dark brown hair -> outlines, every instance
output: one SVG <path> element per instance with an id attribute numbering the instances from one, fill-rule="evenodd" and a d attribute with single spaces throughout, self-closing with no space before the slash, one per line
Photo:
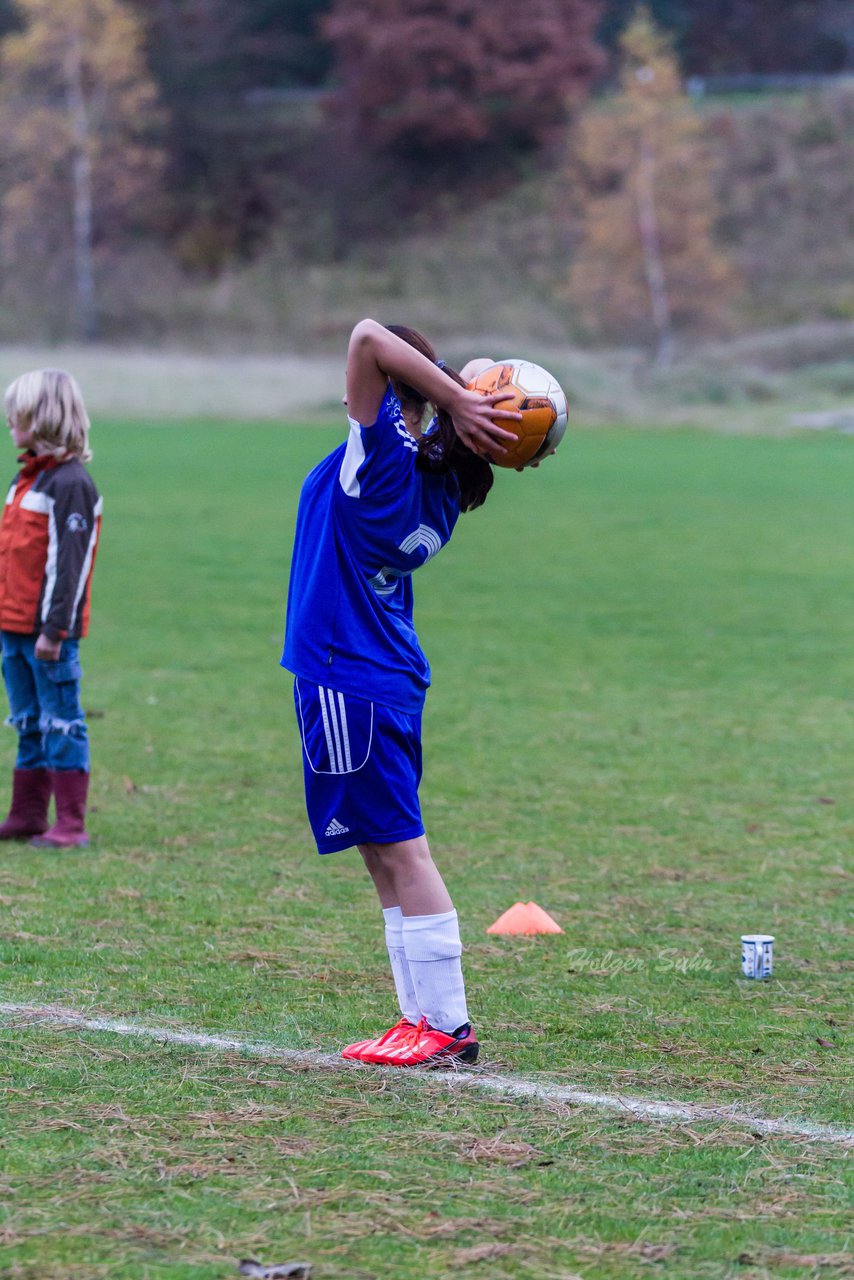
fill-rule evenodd
<path id="1" fill-rule="evenodd" d="M 461 510 L 465 513 L 483 504 L 493 484 L 493 471 L 489 462 L 473 452 L 462 442 L 456 432 L 451 416 L 444 410 L 436 407 L 435 425 L 418 439 L 418 469 L 431 474 L 455 473 L 460 489 Z M 408 326 L 390 324 L 384 327 L 413 347 L 433 363 L 438 363 L 435 350 L 423 335 Z M 415 411 L 422 421 L 428 402 L 419 391 L 392 378 L 391 385 L 402 404 Z M 443 362 L 441 366 L 445 374 L 461 386 L 466 386 L 458 373 Z"/>

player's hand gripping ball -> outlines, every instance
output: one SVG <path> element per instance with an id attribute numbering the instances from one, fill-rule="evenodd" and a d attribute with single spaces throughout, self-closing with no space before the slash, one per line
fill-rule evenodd
<path id="1" fill-rule="evenodd" d="M 566 396 L 554 377 L 538 365 L 525 360 L 507 359 L 495 363 L 482 371 L 469 385 L 469 389 L 485 394 L 501 391 L 509 392 L 508 399 L 501 401 L 499 408 L 518 410 L 523 415 L 520 422 L 497 419 L 496 424 L 516 435 L 516 443 L 506 442 L 507 453 L 490 458 L 496 466 L 513 469 L 520 469 L 539 461 L 554 451 L 564 436 L 568 413 Z"/>

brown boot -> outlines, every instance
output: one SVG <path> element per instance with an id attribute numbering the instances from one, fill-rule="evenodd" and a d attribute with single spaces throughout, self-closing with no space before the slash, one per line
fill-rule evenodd
<path id="1" fill-rule="evenodd" d="M 88 845 L 89 837 L 85 830 L 85 817 L 89 778 L 88 772 L 79 770 L 50 770 L 49 774 L 56 807 L 56 821 L 43 835 L 36 836 L 30 843 L 36 847 L 61 848 Z"/>
<path id="2" fill-rule="evenodd" d="M 15 769 L 13 775 L 13 792 L 11 808 L 7 817 L 0 827 L 0 840 L 24 840 L 45 832 L 48 827 L 48 810 L 51 793 L 51 783 L 48 770 L 44 768 L 29 769 Z"/>

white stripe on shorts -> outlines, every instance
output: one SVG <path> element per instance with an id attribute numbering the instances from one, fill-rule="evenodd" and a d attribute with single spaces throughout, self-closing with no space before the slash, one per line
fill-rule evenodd
<path id="1" fill-rule="evenodd" d="M 344 762 L 334 696 L 334 691 L 330 689 L 320 689 L 321 700 L 324 696 L 327 700 L 328 711 L 335 743 L 335 772 L 341 773 L 345 772 Z"/>
<path id="2" fill-rule="evenodd" d="M 350 751 L 349 736 L 344 698 L 340 690 L 337 694 L 340 716 L 340 722 L 343 744 L 345 760 L 345 767 L 347 772 L 352 772 L 352 763 Z"/>
<path id="3" fill-rule="evenodd" d="M 311 772 L 315 774 L 340 775 L 359 772 L 366 764 L 371 755 L 374 732 L 374 703 L 364 702 L 371 712 L 367 728 L 367 743 L 363 743 L 365 727 L 360 720 L 360 708 L 356 706 L 355 737 L 351 744 L 346 705 L 346 695 L 334 690 L 312 685 L 316 691 L 324 732 L 329 768 L 317 768 L 311 758 L 307 743 L 302 693 L 299 679 L 295 679 L 294 686 L 298 709 L 298 718 L 305 757 Z M 352 762 L 352 750 L 354 746 L 361 752 L 364 745 L 364 755 L 359 764 L 354 766 Z M 323 750 L 318 743 L 318 752 Z"/>
<path id="4" fill-rule="evenodd" d="M 318 694 L 327 747 L 332 773 L 340 772 L 340 767 L 335 752 L 325 698 L 325 690 L 318 686 Z"/>

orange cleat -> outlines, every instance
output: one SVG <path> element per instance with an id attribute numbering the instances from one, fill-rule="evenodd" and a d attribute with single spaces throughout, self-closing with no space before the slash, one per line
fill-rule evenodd
<path id="1" fill-rule="evenodd" d="M 479 1046 L 470 1023 L 466 1024 L 450 1035 L 431 1027 L 423 1017 L 409 1036 L 401 1039 L 396 1046 L 385 1048 L 377 1046 L 376 1055 L 371 1061 L 398 1066 L 434 1066 L 461 1063 L 473 1064 L 478 1058 Z"/>
<path id="2" fill-rule="evenodd" d="M 405 1018 L 401 1018 L 398 1023 L 380 1036 L 372 1039 L 354 1043 L 346 1047 L 342 1051 L 341 1056 L 348 1059 L 373 1063 L 386 1061 L 385 1056 L 375 1057 L 373 1053 L 381 1053 L 394 1047 L 398 1047 L 416 1031 L 416 1027 Z"/>

